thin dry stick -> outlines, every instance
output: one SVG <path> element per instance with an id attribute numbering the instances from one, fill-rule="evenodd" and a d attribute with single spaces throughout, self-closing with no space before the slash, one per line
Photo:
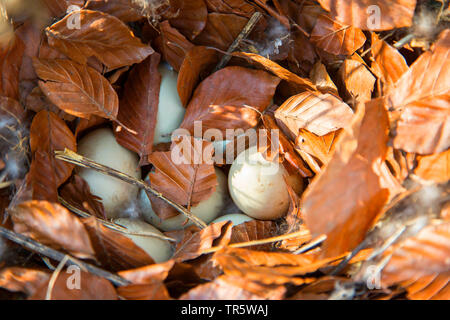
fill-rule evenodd
<path id="1" fill-rule="evenodd" d="M 290 239 L 298 237 L 306 237 L 309 239 L 310 235 L 308 231 L 303 230 L 297 232 L 286 234 L 280 236 L 272 237 L 264 239 L 256 240 L 246 242 L 242 242 L 230 244 L 229 243 L 228 247 L 235 248 L 240 248 L 252 246 L 257 245 L 261 245 L 279 241 Z M 206 254 L 211 253 L 218 251 L 223 248 L 225 247 L 222 246 L 216 246 L 202 251 L 202 254 Z"/>
<path id="2" fill-rule="evenodd" d="M 65 151 L 55 151 L 56 159 L 62 160 L 79 166 L 92 169 L 102 173 L 106 175 L 114 177 L 143 189 L 164 201 L 191 220 L 195 224 L 202 229 L 206 227 L 206 223 L 194 215 L 182 206 L 165 197 L 160 193 L 152 188 L 146 183 L 143 180 L 137 179 L 112 168 L 105 166 L 93 161 L 78 154 L 68 149 L 63 150 Z"/>
<path id="3" fill-rule="evenodd" d="M 241 41 L 247 37 L 253 29 L 254 28 L 256 24 L 262 16 L 263 15 L 259 12 L 255 12 L 249 20 L 245 27 L 242 30 L 230 46 L 227 51 L 217 65 L 214 70 L 213 73 L 221 69 L 228 63 L 231 58 L 231 53 L 237 48 Z"/>
<path id="4" fill-rule="evenodd" d="M 33 252 L 40 254 L 57 261 L 62 261 L 67 255 L 60 252 L 42 244 L 32 239 L 0 226 L 0 235 L 16 243 Z M 108 280 L 118 286 L 125 286 L 130 284 L 129 281 L 117 275 L 97 267 L 84 262 L 82 262 L 68 255 L 69 259 L 66 264 L 71 265 L 75 265 L 95 275 L 99 276 Z"/>
<path id="5" fill-rule="evenodd" d="M 324 234 L 314 239 L 309 243 L 303 246 L 294 252 L 294 254 L 300 254 L 305 252 L 308 251 L 314 247 L 318 245 L 327 239 L 327 236 Z"/>
<path id="6" fill-rule="evenodd" d="M 119 232 L 124 234 L 131 235 L 156 238 L 173 242 L 176 242 L 176 239 L 164 235 L 160 235 L 152 232 L 131 232 L 126 228 L 122 226 L 97 217 L 93 217 L 98 221 L 108 228 Z M 69 210 L 79 215 L 84 218 L 89 218 L 94 216 L 77 208 L 73 206 L 61 197 L 58 197 L 59 202 L 65 207 Z"/>
<path id="7" fill-rule="evenodd" d="M 67 254 L 60 262 L 57 267 L 54 271 L 51 277 L 47 287 L 47 291 L 46 293 L 45 300 L 51 300 L 51 294 L 53 290 L 55 282 L 61 271 L 67 262 L 70 258 Z"/>

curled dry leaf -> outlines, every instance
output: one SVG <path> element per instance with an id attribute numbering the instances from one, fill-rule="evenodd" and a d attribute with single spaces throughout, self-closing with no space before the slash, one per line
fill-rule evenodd
<path id="1" fill-rule="evenodd" d="M 116 300 L 118 299 L 116 291 L 113 285 L 107 280 L 87 272 L 81 271 L 79 278 L 80 280 L 79 287 L 75 286 L 68 286 L 67 284 L 73 282 L 73 274 L 66 272 L 62 272 L 58 274 L 53 285 L 50 285 L 49 281 L 42 284 L 40 288 L 36 290 L 35 294 L 28 299 L 33 300 L 44 300 L 48 297 L 52 300 Z"/>
<path id="2" fill-rule="evenodd" d="M 8 97 L 15 99 L 19 99 L 19 76 L 20 70 L 22 63 L 22 58 L 24 54 L 25 46 L 19 36 L 15 35 L 7 42 L 0 41 L 0 95 Z"/>
<path id="3" fill-rule="evenodd" d="M 202 31 L 206 25 L 208 15 L 208 11 L 204 0 L 192 0 L 188 1 L 182 0 L 170 0 L 171 10 L 176 10 L 174 16 L 169 19 L 171 25 L 177 29 L 182 33 L 188 38 L 192 40 L 198 36 Z"/>
<path id="4" fill-rule="evenodd" d="M 247 129 L 256 125 L 258 121 L 259 113 L 253 109 L 263 112 L 269 105 L 280 80 L 270 75 L 266 72 L 258 70 L 253 70 L 241 67 L 227 67 L 214 73 L 200 83 L 195 91 L 189 104 L 183 121 L 180 127 L 188 130 L 194 135 L 194 121 L 202 121 L 202 129 L 217 129 L 221 131 L 224 137 L 228 128 L 233 129 Z"/>
<path id="5" fill-rule="evenodd" d="M 90 10 L 82 10 L 71 13 L 61 20 L 46 29 L 49 44 L 57 49 L 69 57 L 76 62 L 85 65 L 89 57 L 94 56 L 110 69 L 114 69 L 140 62 L 155 51 L 150 46 L 142 43 L 121 20 L 115 17 L 104 13 Z M 70 28 L 72 19 L 78 19 L 81 27 L 79 28 Z"/>
<path id="6" fill-rule="evenodd" d="M 417 0 L 331 0 L 318 0 L 322 7 L 328 11 L 333 18 L 342 22 L 366 30 L 377 31 L 411 26 Z"/>
<path id="7" fill-rule="evenodd" d="M 34 65 L 37 73 L 40 79 L 39 84 L 40 87 L 50 101 L 66 112 L 75 116 L 88 119 L 93 115 L 115 120 L 118 112 L 118 96 L 108 80 L 99 73 L 90 67 L 73 62 L 69 60 L 59 59 L 50 60 L 38 59 L 34 59 Z"/>
<path id="8" fill-rule="evenodd" d="M 154 53 L 141 63 L 135 66 L 130 73 L 124 87 L 124 91 L 120 100 L 120 106 L 117 118 L 122 123 L 137 133 L 132 133 L 128 130 L 115 131 L 115 135 L 118 143 L 126 148 L 135 152 L 140 156 L 140 165 L 148 164 L 147 160 L 147 156 L 152 153 L 154 137 L 158 111 L 160 85 L 161 83 L 161 76 L 158 70 L 158 65 L 160 61 L 160 54 Z"/>
<path id="9" fill-rule="evenodd" d="M 58 204 L 45 201 L 29 201 L 18 204 L 14 209 L 11 216 L 14 224 L 14 231 L 29 237 L 43 244 L 56 249 L 63 249 L 73 255 L 80 258 L 94 258 L 94 251 L 88 234 L 81 221 L 64 208 Z"/>
<path id="10" fill-rule="evenodd" d="M 164 21 L 159 24 L 161 35 L 158 39 L 159 39 L 161 48 L 160 47 L 164 60 L 167 61 L 178 73 L 184 60 L 186 54 L 194 45 L 190 42 L 176 29 L 171 26 L 168 21 Z"/>
<path id="11" fill-rule="evenodd" d="M 301 129 L 298 134 L 296 138 L 296 149 L 305 152 L 310 155 L 314 157 L 315 160 L 320 160 L 316 163 L 320 166 L 326 165 L 329 161 L 338 135 L 341 130 L 331 132 L 323 136 L 319 136 L 312 133 L 305 129 Z M 307 162 L 313 170 L 316 166 L 311 166 L 310 162 Z M 319 170 L 315 173 L 320 172 L 320 167 Z M 306 161 L 308 159 L 303 159 Z"/>
<path id="12" fill-rule="evenodd" d="M 307 91 L 289 98 L 275 111 L 275 116 L 279 123 L 280 123 L 289 130 L 291 136 L 296 137 L 300 129 L 305 129 L 319 136 L 322 136 L 336 130 L 347 126 L 350 122 L 353 115 L 352 109 L 338 97 L 330 94 L 324 94 L 317 92 Z"/>
<path id="13" fill-rule="evenodd" d="M 318 18 L 310 37 L 312 42 L 325 51 L 335 55 L 351 55 L 358 49 L 362 47 L 366 40 L 364 33 L 359 29 L 350 25 L 345 25 L 331 18 L 327 15 L 321 13 Z"/>
<path id="14" fill-rule="evenodd" d="M 223 51 L 227 50 L 248 22 L 248 19 L 234 14 L 208 13 L 206 25 L 203 30 L 195 39 L 194 43 L 200 45 L 214 47 Z"/>
<path id="15" fill-rule="evenodd" d="M 367 69 L 361 58 L 356 57 L 355 59 L 346 59 L 341 66 L 339 70 L 339 75 L 341 83 L 342 81 L 344 91 L 347 99 L 354 101 L 364 102 L 371 99 L 372 93 L 376 79 L 368 69 Z"/>
<path id="16" fill-rule="evenodd" d="M 67 126 L 65 122 L 59 118 L 56 114 L 48 111 L 40 111 L 33 119 L 30 129 L 30 145 L 32 153 L 39 151 L 43 152 L 47 155 L 45 160 L 48 161 L 47 166 L 54 171 L 56 188 L 66 181 L 70 176 L 74 167 L 74 165 L 54 158 L 54 151 L 68 149 L 76 151 L 76 140 L 73 134 Z"/>
<path id="17" fill-rule="evenodd" d="M 30 269 L 18 267 L 11 267 L 0 270 L 0 287 L 13 292 L 24 292 L 27 296 L 31 296 L 40 288 L 42 284 L 47 282 L 50 277 L 49 273 L 45 271 L 36 269 Z"/>
<path id="18" fill-rule="evenodd" d="M 384 83 L 384 84 L 389 86 L 394 84 L 409 68 L 406 62 L 404 57 L 400 54 L 398 50 L 392 47 L 387 43 L 379 38 L 375 33 L 372 33 L 372 45 L 371 49 L 373 62 L 371 67 L 373 71 Z"/>
<path id="19" fill-rule="evenodd" d="M 414 173 L 423 179 L 427 180 L 431 180 L 438 183 L 443 183 L 450 180 L 450 149 L 443 152 L 430 155 L 426 156 L 418 156 L 417 159 L 418 164 L 414 171 Z"/>
<path id="20" fill-rule="evenodd" d="M 437 277 L 443 275 L 448 282 L 450 247 L 450 222 L 446 221 L 438 224 L 428 226 L 424 228 L 416 235 L 405 239 L 388 249 L 384 254 L 385 257 L 391 255 L 388 264 L 383 268 L 381 280 L 383 285 L 390 286 L 394 284 L 398 284 L 407 283 L 412 281 L 417 283 L 418 279 L 423 283 L 426 279 L 429 283 Z M 417 289 L 408 288 L 412 295 L 418 290 Z M 442 286 L 434 289 L 439 289 L 448 284 L 440 282 Z M 448 287 L 445 294 L 448 298 Z"/>
<path id="21" fill-rule="evenodd" d="M 206 284 L 200 285 L 194 288 L 180 297 L 180 300 L 261 300 L 265 299 L 276 300 L 282 299 L 286 291 L 285 287 L 281 286 L 266 286 L 249 280 L 245 278 L 235 277 L 225 275 L 217 278 L 213 281 Z"/>
<path id="22" fill-rule="evenodd" d="M 142 8 L 137 4 L 137 1 L 133 0 L 88 0 L 83 8 L 90 10 L 103 12 L 116 17 L 124 22 L 132 22 L 140 20 L 144 17 Z"/>
<path id="23" fill-rule="evenodd" d="M 450 50 L 450 30 L 444 30 L 432 49 L 421 55 L 403 75 L 397 82 L 387 95 L 387 107 L 402 113 L 396 125 L 394 141 L 394 147 L 409 152 L 414 152 L 422 154 L 428 154 L 445 151 L 450 145 L 450 95 L 449 91 L 450 73 L 447 63 Z"/>
<path id="24" fill-rule="evenodd" d="M 281 79 L 286 81 L 291 84 L 297 89 L 306 89 L 315 90 L 315 86 L 309 79 L 303 78 L 282 67 L 278 64 L 269 59 L 257 54 L 242 52 L 235 52 L 231 55 L 238 57 L 244 58 L 251 63 L 256 66 L 263 68 L 268 71 L 272 73 Z"/>
<path id="25" fill-rule="evenodd" d="M 101 218 L 105 218 L 105 214 L 103 205 L 100 198 L 93 195 L 90 190 L 89 186 L 85 180 L 78 175 L 74 175 L 69 182 L 63 185 L 60 189 L 60 194 L 63 199 L 72 206 L 91 215 L 95 217 Z"/>
<path id="26" fill-rule="evenodd" d="M 211 248 L 215 239 L 219 238 L 224 231 L 232 225 L 227 221 L 222 221 L 224 222 L 213 223 L 201 230 L 197 232 L 186 232 L 184 238 L 179 242 L 177 246 L 174 254 L 172 258 L 177 262 L 181 262 L 194 259 L 202 255 L 204 250 Z"/>
<path id="27" fill-rule="evenodd" d="M 95 250 L 97 260 L 106 268 L 113 271 L 123 270 L 141 267 L 148 265 L 154 264 L 153 259 L 130 239 L 119 232 L 109 229 L 102 224 L 94 217 L 90 217 L 82 220 L 91 240 L 93 246 Z"/>
<path id="28" fill-rule="evenodd" d="M 323 246 L 323 256 L 330 257 L 354 249 L 363 239 L 377 215 L 384 205 L 388 197 L 388 191 L 382 188 L 379 173 L 379 167 L 384 160 L 387 151 L 388 125 L 386 112 L 382 104 L 382 100 L 369 101 L 366 105 L 360 104 L 351 125 L 344 129 L 337 143 L 332 157 L 327 166 L 315 177 L 302 196 L 302 208 L 305 215 L 306 224 L 314 236 L 326 234 L 327 238 Z"/>
<path id="29" fill-rule="evenodd" d="M 338 90 L 333 81 L 329 75 L 326 68 L 324 64 L 319 61 L 315 63 L 310 73 L 310 77 L 315 86 L 316 86 L 317 90 L 323 93 L 328 93 L 339 97 Z"/>
<path id="30" fill-rule="evenodd" d="M 212 160 L 212 156 L 214 149 L 211 143 L 206 141 L 183 136 L 180 141 L 173 143 L 172 150 L 167 152 L 154 152 L 149 157 L 149 161 L 155 167 L 155 171 L 150 174 L 150 178 L 151 186 L 171 200 L 179 204 L 187 207 L 196 206 L 202 201 L 208 199 L 214 192 L 218 183 Z"/>
<path id="31" fill-rule="evenodd" d="M 195 88 L 199 82 L 208 71 L 211 71 L 218 61 L 218 54 L 215 50 L 201 46 L 195 46 L 188 51 L 181 65 L 177 81 L 177 88 L 180 99 L 183 105 L 186 106 L 190 99 Z"/>

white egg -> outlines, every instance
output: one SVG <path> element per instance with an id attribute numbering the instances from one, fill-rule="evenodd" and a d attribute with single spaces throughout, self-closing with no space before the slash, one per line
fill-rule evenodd
<path id="1" fill-rule="evenodd" d="M 147 254 L 151 256 L 156 263 L 164 262 L 170 259 L 173 253 L 172 247 L 169 241 L 150 236 L 146 236 L 123 234 L 132 240 L 135 244 L 144 250 Z M 124 227 L 126 227 L 129 232 L 134 233 L 154 233 L 159 235 L 163 235 L 160 231 L 151 225 L 145 222 L 140 220 L 123 218 L 119 218 L 114 220 L 115 223 Z"/>
<path id="2" fill-rule="evenodd" d="M 231 221 L 234 226 L 250 221 L 254 220 L 253 218 L 248 216 L 244 214 L 234 213 L 236 214 L 227 214 L 220 217 L 214 220 L 213 223 L 215 223 L 225 221 Z"/>
<path id="3" fill-rule="evenodd" d="M 158 69 L 161 74 L 161 84 L 160 88 L 157 121 L 154 137 L 154 144 L 165 143 L 171 142 L 171 133 L 178 128 L 182 122 L 185 114 L 186 109 L 183 106 L 179 97 L 177 89 L 177 80 L 178 74 L 172 70 L 170 66 L 165 63 L 161 63 L 158 68 Z"/>
<path id="4" fill-rule="evenodd" d="M 224 173 L 220 169 L 215 168 L 218 184 L 214 193 L 207 199 L 201 202 L 196 206 L 191 208 L 191 213 L 198 217 L 207 224 L 211 222 L 221 214 L 227 197 L 227 179 Z M 145 191 L 141 191 L 139 195 L 139 203 L 145 220 L 163 231 L 168 231 L 179 230 L 191 225 L 193 225 L 191 221 L 185 224 L 187 218 L 182 214 L 163 220 L 156 215 L 146 194 Z"/>
<path id="5" fill-rule="evenodd" d="M 271 220 L 279 218 L 286 214 L 289 207 L 290 200 L 288 190 L 283 176 L 285 176 L 290 184 L 296 192 L 300 192 L 303 184 L 302 179 L 296 175 L 290 176 L 283 165 L 265 160 L 262 154 L 257 151 L 257 147 L 255 146 L 240 153 L 231 166 L 228 178 L 228 182 L 230 194 L 235 204 L 246 214 L 254 218 L 264 220 Z"/>
<path id="6" fill-rule="evenodd" d="M 107 128 L 102 128 L 91 132 L 85 136 L 79 141 L 78 148 L 78 153 L 94 161 L 125 173 L 138 179 L 142 178 L 138 164 L 139 160 L 138 155 L 118 144 L 111 129 Z M 92 169 L 85 168 L 81 168 L 79 174 L 88 184 L 92 193 L 101 198 L 106 214 L 108 218 L 114 218 L 118 217 L 121 211 L 125 209 L 130 202 L 135 200 L 139 191 L 137 187 L 129 184 L 116 178 L 105 175 Z"/>

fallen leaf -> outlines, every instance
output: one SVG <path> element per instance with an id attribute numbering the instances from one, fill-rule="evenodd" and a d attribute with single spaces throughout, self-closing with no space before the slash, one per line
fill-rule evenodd
<path id="1" fill-rule="evenodd" d="M 19 76 L 20 70 L 22 63 L 22 58 L 24 54 L 25 46 L 20 37 L 15 34 L 8 42 L 0 41 L 0 75 L 0 95 L 12 98 L 17 100 L 19 97 Z"/>
<path id="2" fill-rule="evenodd" d="M 395 28 L 408 27 L 412 25 L 412 20 L 416 4 L 416 0 L 350 0 L 318 0 L 324 9 L 330 12 L 332 17 L 347 24 L 355 26 L 364 30 L 387 30 Z"/>
<path id="3" fill-rule="evenodd" d="M 56 249 L 63 249 L 75 256 L 81 258 L 94 258 L 94 250 L 86 230 L 80 220 L 73 215 L 63 207 L 58 204 L 45 201 L 36 201 L 34 200 L 21 203 L 14 208 L 12 215 L 12 220 L 14 224 L 14 231 L 29 237 L 45 245 L 51 246 Z"/>
<path id="4" fill-rule="evenodd" d="M 124 147 L 138 154 L 140 158 L 139 165 L 144 165 L 148 164 L 147 159 L 148 155 L 152 153 L 153 147 L 154 136 L 157 119 L 159 100 L 159 95 L 161 80 L 161 76 L 158 70 L 158 65 L 160 61 L 160 55 L 155 53 L 141 63 L 135 66 L 130 73 L 124 87 L 123 93 L 119 103 L 118 120 L 128 128 L 137 133 L 133 133 L 128 130 L 115 131 L 115 135 L 118 143 Z"/>
<path id="5" fill-rule="evenodd" d="M 98 11 L 109 14 L 116 17 L 124 22 L 132 22 L 140 20 L 144 17 L 143 10 L 137 3 L 137 1 L 131 0 L 87 0 L 84 8 L 89 10 Z"/>
<path id="6" fill-rule="evenodd" d="M 218 61 L 218 55 L 216 51 L 202 46 L 195 46 L 187 52 L 180 68 L 177 80 L 177 87 L 181 102 L 185 106 L 187 105 L 195 88 L 202 78 L 202 75 L 206 74 L 206 72 L 211 71 L 213 67 Z"/>
<path id="7" fill-rule="evenodd" d="M 268 238 L 273 237 L 276 231 L 276 226 L 273 221 L 269 221 L 251 220 L 238 225 L 233 226 L 230 240 L 229 244 L 259 240 Z M 272 243 L 262 245 L 257 245 L 245 247 L 252 250 L 259 250 L 263 251 L 272 249 Z"/>
<path id="8" fill-rule="evenodd" d="M 39 288 L 42 284 L 47 282 L 50 277 L 49 273 L 45 271 L 36 269 L 30 269 L 18 267 L 11 267 L 0 270 L 0 287 L 10 291 L 17 292 L 23 292 L 28 296 L 32 296 Z"/>
<path id="9" fill-rule="evenodd" d="M 438 183 L 443 183 L 450 180 L 450 150 L 445 150 L 447 151 L 426 156 L 417 156 L 417 160 L 418 164 L 414 171 L 414 173 L 423 179 L 427 180 L 431 180 Z"/>
<path id="10" fill-rule="evenodd" d="M 256 10 L 254 6 L 247 2 L 243 0 L 205 0 L 207 6 L 209 11 L 217 12 L 222 13 L 230 13 L 245 17 L 249 19 Z"/>
<path id="11" fill-rule="evenodd" d="M 170 24 L 191 40 L 195 39 L 202 31 L 205 27 L 207 22 L 208 12 L 206 5 L 204 0 L 192 0 L 188 1 L 178 0 L 170 0 L 171 10 L 175 10 L 176 14 L 169 19 Z"/>
<path id="12" fill-rule="evenodd" d="M 40 87 L 50 101 L 66 112 L 75 116 L 88 119 L 93 115 L 115 120 L 118 112 L 118 96 L 109 82 L 99 73 L 90 67 L 81 65 L 70 60 L 56 59 L 52 60 L 34 59 L 34 65 L 37 73 L 40 79 L 39 84 Z"/>
<path id="13" fill-rule="evenodd" d="M 49 44 L 75 61 L 81 64 L 85 65 L 89 57 L 94 56 L 110 69 L 114 69 L 141 62 L 147 57 L 155 51 L 151 47 L 142 43 L 121 20 L 115 17 L 101 12 L 89 10 L 81 10 L 69 14 L 59 21 L 46 29 Z M 79 21 L 81 28 L 70 28 L 70 22 L 75 18 Z"/>
<path id="14" fill-rule="evenodd" d="M 450 71 L 445 64 L 448 59 L 450 48 L 450 30 L 443 30 L 432 49 L 421 55 L 401 77 L 387 95 L 387 107 L 394 111 L 401 111 L 400 120 L 396 124 L 396 128 L 394 140 L 394 147 L 409 152 L 414 152 L 422 154 L 430 154 L 445 151 L 450 145 L 450 100 L 449 95 Z"/>
<path id="15" fill-rule="evenodd" d="M 351 125 L 343 130 L 337 143 L 332 157 L 327 166 L 315 177 L 302 196 L 302 208 L 305 215 L 306 225 L 314 236 L 326 234 L 327 238 L 322 247 L 324 257 L 330 257 L 354 249 L 363 239 L 373 221 L 387 201 L 388 191 L 382 188 L 378 172 L 375 168 L 383 162 L 387 149 L 386 145 L 388 129 L 387 116 L 382 104 L 382 100 L 369 101 L 366 105 L 360 104 Z"/>
<path id="16" fill-rule="evenodd" d="M 190 42 L 176 29 L 170 26 L 169 21 L 164 21 L 159 24 L 161 35 L 159 39 L 161 47 L 161 50 L 164 60 L 168 62 L 178 73 L 184 60 L 186 54 L 194 45 Z"/>
<path id="17" fill-rule="evenodd" d="M 344 91 L 347 99 L 354 101 L 364 102 L 370 100 L 373 92 L 376 79 L 363 63 L 354 59 L 346 59 L 341 66 L 339 70 L 339 76 L 341 81 L 343 85 Z"/>
<path id="18" fill-rule="evenodd" d="M 366 40 L 366 38 L 361 30 L 353 26 L 343 24 L 333 19 L 327 15 L 321 13 L 318 18 L 310 37 L 311 41 L 320 48 L 324 49 L 325 51 L 335 55 L 351 55 L 358 49 L 362 47 Z"/>
<path id="19" fill-rule="evenodd" d="M 280 80 L 263 71 L 257 70 L 253 70 L 241 67 L 227 67 L 214 73 L 200 83 L 195 91 L 189 104 L 183 121 L 180 127 L 188 130 L 194 135 L 194 125 L 195 121 L 202 121 L 202 129 L 206 130 L 211 128 L 220 130 L 225 138 L 227 128 L 235 129 L 240 128 L 245 130 L 249 128 L 254 127 L 257 123 L 259 115 L 255 109 L 261 112 L 268 107 Z M 240 81 L 235 81 L 235 79 L 240 79 Z"/>
<path id="20" fill-rule="evenodd" d="M 324 64 L 319 61 L 315 63 L 310 73 L 310 77 L 315 86 L 316 86 L 317 90 L 323 93 L 328 93 L 339 97 L 338 90 L 333 81 L 330 77 Z"/>
<path id="21" fill-rule="evenodd" d="M 52 17 L 60 17 L 65 15 L 69 6 L 71 5 L 75 5 L 81 8 L 84 4 L 84 0 L 42 0 L 43 4 L 48 8 L 48 10 Z"/>
<path id="22" fill-rule="evenodd" d="M 54 164 L 53 164 L 56 160 L 47 153 L 39 150 L 34 153 L 34 156 L 27 177 L 28 184 L 31 188 L 32 196 L 32 200 L 46 200 L 52 202 L 58 202 L 58 192 L 57 187 L 58 181 Z"/>
<path id="23" fill-rule="evenodd" d="M 353 114 L 352 109 L 340 99 L 333 95 L 329 94 L 323 94 L 319 92 L 313 92 L 307 91 L 289 98 L 275 111 L 276 120 L 290 131 L 291 136 L 296 136 L 300 129 L 305 129 L 319 136 L 322 136 L 336 130 L 347 126 L 351 121 Z"/>

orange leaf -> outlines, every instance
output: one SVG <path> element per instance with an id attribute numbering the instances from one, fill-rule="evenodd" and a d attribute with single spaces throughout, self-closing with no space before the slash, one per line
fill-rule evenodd
<path id="1" fill-rule="evenodd" d="M 428 154 L 445 151 L 450 145 L 450 95 L 449 91 L 450 75 L 450 70 L 446 64 L 448 60 L 450 49 L 450 30 L 443 30 L 432 49 L 421 55 L 403 75 L 389 92 L 387 98 L 387 107 L 401 112 L 401 116 L 397 124 L 394 141 L 394 147 L 409 152 L 416 152 L 422 154 Z"/>
<path id="2" fill-rule="evenodd" d="M 161 80 L 161 76 L 158 70 L 158 66 L 160 59 L 160 55 L 155 53 L 141 63 L 135 66 L 130 73 L 124 87 L 124 91 L 120 100 L 120 106 L 117 118 L 122 123 L 128 128 L 132 129 L 135 133 L 123 129 L 115 133 L 117 142 L 126 148 L 137 153 L 140 157 L 140 165 L 148 164 L 147 157 L 152 151 L 153 147 L 154 135 L 157 119 L 159 99 L 159 95 Z"/>
<path id="3" fill-rule="evenodd" d="M 415 167 L 414 173 L 420 177 L 427 180 L 431 180 L 439 183 L 443 183 L 450 180 L 450 150 L 443 151 L 445 152 L 430 155 L 428 156 L 418 156 L 417 159 L 418 163 L 416 169 Z"/>
<path id="4" fill-rule="evenodd" d="M 110 69 L 114 69 L 140 62 L 155 51 L 151 47 L 142 43 L 121 20 L 115 17 L 101 12 L 89 10 L 83 10 L 70 13 L 61 20 L 46 29 L 49 44 L 57 49 L 69 57 L 76 62 L 85 65 L 89 57 L 94 56 Z M 72 19 L 78 19 L 80 24 L 80 29 L 74 28 L 70 28 Z"/>
<path id="5" fill-rule="evenodd" d="M 118 112 L 118 96 L 109 82 L 99 73 L 90 67 L 78 64 L 69 60 L 58 59 L 52 60 L 34 59 L 34 65 L 37 73 L 40 79 L 39 84 L 42 91 L 46 94 L 47 98 L 64 111 L 75 116 L 89 119 L 93 115 L 115 120 Z"/>
<path id="6" fill-rule="evenodd" d="M 24 54 L 25 46 L 21 39 L 15 34 L 8 42 L 0 41 L 0 75 L 1 73 L 0 82 L 0 95 L 8 97 L 15 99 L 19 99 L 19 73 L 22 63 L 22 59 Z"/>
<path id="7" fill-rule="evenodd" d="M 377 169 L 384 159 L 387 149 L 386 145 L 388 129 L 387 116 L 382 104 L 382 100 L 373 100 L 365 105 L 361 104 L 351 125 L 344 129 L 335 147 L 334 154 L 328 164 L 313 180 L 304 193 L 302 199 L 302 206 L 307 226 L 315 236 L 323 234 L 327 234 L 327 239 L 324 244 L 323 255 L 329 257 L 354 249 L 363 239 L 375 218 L 387 201 L 388 191 L 382 188 Z"/>
<path id="8" fill-rule="evenodd" d="M 50 277 L 49 273 L 41 270 L 33 269 L 29 269 L 18 267 L 11 267 L 0 270 L 0 287 L 8 290 L 14 292 L 23 292 L 29 296 L 33 295 L 36 291 L 42 284 L 47 282 Z"/>
<path id="9" fill-rule="evenodd" d="M 144 16 L 142 10 L 137 4 L 137 2 L 132 0 L 87 0 L 84 8 L 89 10 L 98 11 L 109 14 L 116 17 L 124 22 L 131 22 L 141 20 Z"/>
<path id="10" fill-rule="evenodd" d="M 169 19 L 171 25 L 176 28 L 185 35 L 191 40 L 197 37 L 202 31 L 205 28 L 207 20 L 208 12 L 205 2 L 202 0 L 191 0 L 187 1 L 181 0 L 171 0 L 170 3 L 171 9 L 176 11 L 175 15 Z"/>
<path id="11" fill-rule="evenodd" d="M 13 209 L 12 219 L 14 223 L 14 231 L 29 237 L 45 245 L 48 245 L 56 249 L 63 249 L 80 258 L 94 258 L 94 250 L 86 230 L 80 220 L 63 207 L 58 204 L 52 203 L 45 201 L 28 201 L 18 205 Z"/>
<path id="12" fill-rule="evenodd" d="M 317 21 L 311 34 L 311 41 L 316 44 L 320 48 L 325 50 L 325 51 L 335 55 L 351 55 L 365 43 L 366 39 L 363 32 L 356 27 L 349 25 L 345 25 L 331 18 L 328 15 L 322 14 L 318 16 Z"/>
<path id="13" fill-rule="evenodd" d="M 358 56 L 354 59 L 346 59 L 339 70 L 339 76 L 344 88 L 347 99 L 354 101 L 364 102 L 371 99 L 372 93 L 376 79 L 372 74 L 366 67 L 364 63 L 358 60 Z"/>

